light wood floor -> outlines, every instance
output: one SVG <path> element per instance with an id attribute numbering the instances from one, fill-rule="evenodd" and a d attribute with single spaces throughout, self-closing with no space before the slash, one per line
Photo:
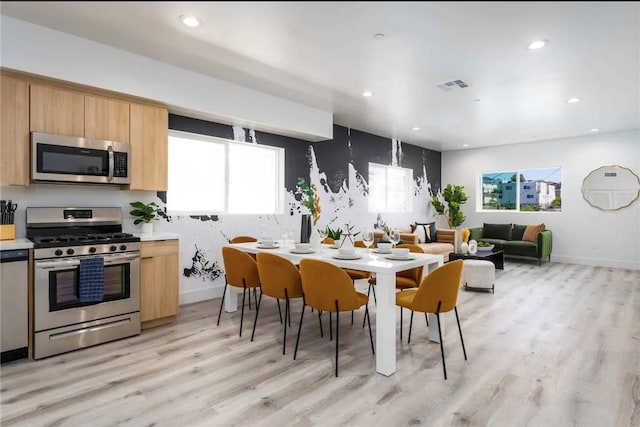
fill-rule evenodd
<path id="1" fill-rule="evenodd" d="M 306 313 L 298 361 L 291 361 L 300 309 L 296 302 L 285 356 L 281 355 L 282 339 L 275 301 L 264 298 L 255 342 L 250 342 L 253 309 L 242 338 L 237 337 L 240 314 L 223 314 L 220 327 L 214 326 L 220 299 L 183 306 L 177 324 L 148 330 L 139 336 L 38 361 L 17 361 L 1 366 L 1 425 L 70 426 L 130 425 L 203 426 L 219 425 L 262 426 L 301 425 L 385 425 L 640 426 L 640 271 L 548 263 L 506 262 L 506 270 L 498 275 L 495 294 L 461 292 L 458 304 L 469 360 L 464 361 L 453 313 L 446 315 L 447 337 L 445 344 L 449 379 L 444 381 L 438 344 L 427 342 L 425 321 L 416 321 L 411 346 L 405 341 L 397 346 L 397 373 L 390 378 L 375 374 L 367 330 L 361 327 L 362 313 L 357 313 L 353 328 L 348 315 L 341 318 L 340 377 L 334 378 L 334 343 L 319 337 L 317 318 Z M 405 315 L 405 335 L 409 319 Z"/>

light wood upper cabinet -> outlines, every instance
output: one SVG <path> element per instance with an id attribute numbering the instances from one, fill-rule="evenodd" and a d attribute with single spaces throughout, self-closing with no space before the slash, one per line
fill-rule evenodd
<path id="1" fill-rule="evenodd" d="M 84 95 L 84 136 L 87 138 L 123 142 L 129 142 L 130 123 L 129 118 L 129 103 L 102 97 Z"/>
<path id="2" fill-rule="evenodd" d="M 149 241 L 141 243 L 141 322 L 147 322 L 147 327 L 153 326 L 172 321 L 178 312 L 179 300 L 179 262 L 178 258 L 179 240 L 164 240 L 162 241 Z"/>
<path id="3" fill-rule="evenodd" d="M 30 90 L 30 130 L 32 131 L 65 135 L 81 137 L 84 136 L 84 95 L 80 93 L 48 87 L 36 85 L 31 85 Z"/>
<path id="4" fill-rule="evenodd" d="M 143 190 L 166 191 L 167 187 L 168 161 L 168 109 L 136 104 L 130 104 L 130 134 L 131 154 L 131 190 Z"/>
<path id="5" fill-rule="evenodd" d="M 0 76 L 1 101 L 0 108 L 1 127 L 0 132 L 0 185 L 29 185 L 29 87 L 28 83 L 6 76 Z"/>

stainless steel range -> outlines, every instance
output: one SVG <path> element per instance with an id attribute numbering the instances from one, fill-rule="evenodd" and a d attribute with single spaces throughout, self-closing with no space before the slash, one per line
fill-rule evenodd
<path id="1" fill-rule="evenodd" d="M 122 208 L 56 208 L 27 208 L 27 236 L 34 244 L 34 358 L 37 359 L 134 335 L 140 334 L 140 238 L 122 232 Z M 86 297 L 88 285 L 99 289 L 98 297 L 88 301 Z M 99 276 L 94 275 L 91 283 L 87 283 L 89 267 L 99 270 Z"/>

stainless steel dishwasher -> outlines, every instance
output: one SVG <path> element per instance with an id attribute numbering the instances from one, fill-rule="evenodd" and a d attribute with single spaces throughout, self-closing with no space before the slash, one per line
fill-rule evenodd
<path id="1" fill-rule="evenodd" d="M 7 362 L 22 358 L 27 357 L 28 335 L 28 248 L 18 250 L 0 250 L 0 335 L 1 364 Z"/>

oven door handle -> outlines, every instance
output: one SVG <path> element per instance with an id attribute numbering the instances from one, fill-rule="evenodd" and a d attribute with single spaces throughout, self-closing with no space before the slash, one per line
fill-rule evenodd
<path id="1" fill-rule="evenodd" d="M 123 262 L 121 261 L 135 260 L 140 258 L 140 254 L 137 254 L 133 255 L 127 255 L 123 256 L 119 255 L 105 256 L 104 260 L 104 264 L 107 265 L 118 263 Z"/>
<path id="2" fill-rule="evenodd" d="M 108 160 L 109 164 L 108 169 L 108 182 L 112 182 L 114 177 L 114 158 L 113 147 L 109 145 L 108 150 Z"/>
<path id="3" fill-rule="evenodd" d="M 35 269 L 44 269 L 63 268 L 77 266 L 81 265 L 79 260 L 69 260 L 65 261 L 59 260 L 51 262 L 36 262 Z"/>

